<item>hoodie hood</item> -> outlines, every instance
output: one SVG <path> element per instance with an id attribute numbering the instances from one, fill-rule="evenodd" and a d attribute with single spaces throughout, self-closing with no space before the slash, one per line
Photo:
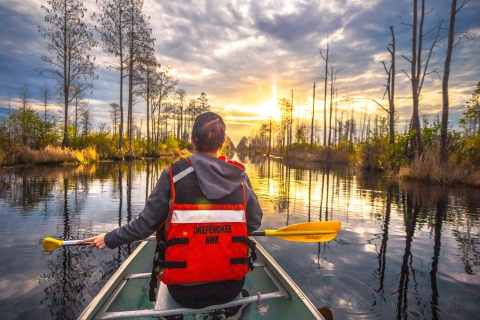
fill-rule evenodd
<path id="1" fill-rule="evenodd" d="M 201 190 L 206 197 L 210 199 L 220 199 L 230 194 L 242 184 L 246 177 L 245 170 L 238 166 L 214 157 L 203 154 L 195 154 L 188 157 L 194 169 L 198 179 Z"/>

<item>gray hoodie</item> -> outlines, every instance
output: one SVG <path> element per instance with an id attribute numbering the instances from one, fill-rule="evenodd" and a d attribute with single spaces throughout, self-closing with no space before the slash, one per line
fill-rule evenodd
<path id="1" fill-rule="evenodd" d="M 257 230 L 260 226 L 263 215 L 257 197 L 253 191 L 250 181 L 244 170 L 237 166 L 233 165 L 214 157 L 199 153 L 189 157 L 198 179 L 200 187 L 205 196 L 210 199 L 219 199 L 224 197 L 231 193 L 245 180 L 247 207 L 246 209 L 248 228 L 249 233 Z M 108 247 L 113 249 L 120 245 L 143 239 L 153 234 L 160 223 L 167 219 L 171 204 L 171 188 L 168 166 L 162 173 L 154 189 L 148 198 L 143 209 L 140 213 L 137 219 L 132 220 L 127 224 L 106 234 L 105 238 L 105 242 Z"/>

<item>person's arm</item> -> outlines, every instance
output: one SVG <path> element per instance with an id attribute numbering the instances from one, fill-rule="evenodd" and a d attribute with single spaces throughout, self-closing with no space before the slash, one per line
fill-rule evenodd
<path id="1" fill-rule="evenodd" d="M 137 219 L 132 220 L 125 225 L 110 232 L 76 242 L 79 244 L 85 242 L 92 242 L 90 248 L 96 247 L 100 249 L 109 248 L 113 249 L 123 244 L 130 243 L 137 240 L 141 240 L 151 235 L 155 232 L 158 225 L 168 217 L 171 188 L 168 167 L 162 173 L 154 189 L 146 201 L 144 209 L 141 211 Z"/>
<path id="2" fill-rule="evenodd" d="M 248 234 L 256 230 L 260 227 L 263 216 L 263 212 L 260 206 L 257 195 L 252 190 L 250 182 L 247 176 L 246 180 L 247 182 L 245 186 L 246 194 L 246 206 L 247 224 Z"/>

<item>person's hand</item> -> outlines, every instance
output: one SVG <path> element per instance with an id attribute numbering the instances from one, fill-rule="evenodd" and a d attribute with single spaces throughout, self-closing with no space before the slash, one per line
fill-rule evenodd
<path id="1" fill-rule="evenodd" d="M 77 241 L 76 244 L 80 244 L 88 242 L 92 242 L 91 243 L 88 248 L 92 248 L 96 247 L 101 250 L 105 249 L 107 247 L 104 241 L 105 235 L 105 233 L 104 233 L 97 236 L 81 240 Z"/>

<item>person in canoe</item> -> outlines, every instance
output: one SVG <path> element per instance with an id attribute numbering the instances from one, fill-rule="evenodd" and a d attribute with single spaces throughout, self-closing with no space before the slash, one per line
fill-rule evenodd
<path id="1" fill-rule="evenodd" d="M 155 299 L 154 288 L 158 279 L 167 285 L 168 291 L 176 302 L 185 307 L 195 309 L 229 302 L 238 296 L 242 291 L 247 273 L 251 270 L 255 256 L 255 244 L 248 238 L 248 234 L 258 229 L 261 223 L 263 213 L 243 165 L 237 162 L 221 157 L 217 158 L 217 152 L 224 142 L 226 126 L 221 116 L 212 112 L 206 112 L 196 117 L 192 130 L 191 140 L 196 150 L 195 154 L 172 164 L 164 169 L 155 187 L 137 218 L 125 225 L 110 232 L 76 242 L 78 243 L 91 242 L 90 248 L 115 248 L 121 245 L 146 238 L 156 231 L 158 243 L 154 261 L 154 277 L 151 282 L 150 299 Z"/>

